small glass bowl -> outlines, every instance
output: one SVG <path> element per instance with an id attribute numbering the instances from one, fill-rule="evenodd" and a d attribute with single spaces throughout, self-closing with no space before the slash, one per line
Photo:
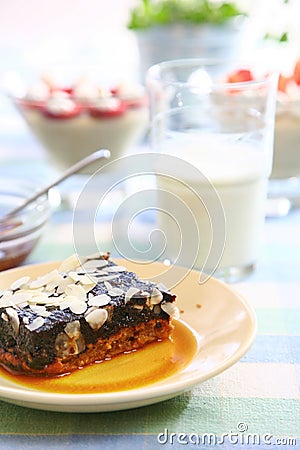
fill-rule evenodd
<path id="1" fill-rule="evenodd" d="M 111 153 L 111 159 L 118 159 L 140 143 L 145 136 L 149 125 L 149 112 L 148 99 L 145 87 L 138 83 L 114 82 L 109 83 L 103 80 L 100 69 L 85 68 L 80 69 L 54 66 L 49 73 L 39 74 L 24 70 L 20 73 L 6 74 L 7 81 L 4 89 L 10 100 L 24 120 L 31 132 L 46 151 L 49 161 L 58 171 L 66 169 L 91 153 L 101 148 L 109 149 Z M 94 173 L 95 167 L 102 167 L 98 162 L 82 172 L 89 174 Z"/>
<path id="2" fill-rule="evenodd" d="M 0 222 L 0 271 L 5 270 L 20 265 L 31 253 L 42 233 L 50 214 L 50 208 L 47 195 L 44 195 L 29 205 L 23 210 L 6 220 Z M 2 177 L 0 185 L 0 217 L 4 216 L 8 212 L 19 205 L 26 199 L 35 193 L 38 187 L 29 181 Z"/>

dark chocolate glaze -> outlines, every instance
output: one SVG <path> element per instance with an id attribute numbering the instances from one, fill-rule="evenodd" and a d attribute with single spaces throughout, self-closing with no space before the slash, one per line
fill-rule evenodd
<path id="1" fill-rule="evenodd" d="M 20 323 L 18 333 L 15 332 L 10 319 L 6 321 L 1 317 L 7 308 L 0 308 L 0 345 L 4 351 L 11 352 L 26 363 L 30 368 L 39 370 L 52 363 L 56 358 L 55 342 L 58 335 L 63 332 L 67 324 L 74 321 L 80 321 L 80 331 L 86 345 L 96 342 L 98 338 L 108 338 L 117 333 L 122 328 L 143 323 L 155 318 L 159 318 L 163 320 L 169 320 L 169 316 L 159 307 L 149 307 L 149 296 L 137 294 L 125 303 L 125 293 L 120 296 L 110 296 L 110 302 L 101 308 L 108 310 L 108 320 L 97 330 L 93 329 L 85 319 L 85 314 L 75 314 L 68 308 L 61 310 L 55 306 L 46 306 L 47 310 L 52 314 L 45 318 L 44 324 L 38 329 L 31 331 L 24 325 L 31 322 L 39 315 L 28 306 L 21 308 L 16 308 Z M 121 288 L 125 292 L 131 287 L 136 287 L 142 292 L 147 292 L 151 295 L 156 284 L 140 280 L 136 274 L 132 272 L 113 273 L 117 277 L 109 280 L 110 286 Z M 99 275 L 99 282 L 90 292 L 95 295 L 102 294 L 108 294 L 108 290 L 104 283 Z M 175 296 L 168 291 L 161 290 L 164 302 L 171 302 L 175 301 Z M 109 266 L 114 265 L 113 261 L 108 261 Z"/>

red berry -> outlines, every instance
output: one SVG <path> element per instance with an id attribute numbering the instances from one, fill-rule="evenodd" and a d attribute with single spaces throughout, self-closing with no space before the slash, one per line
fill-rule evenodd
<path id="1" fill-rule="evenodd" d="M 297 85 L 300 85 L 300 59 L 296 62 L 293 73 L 293 78 Z"/>
<path id="2" fill-rule="evenodd" d="M 253 81 L 254 79 L 252 72 L 248 69 L 241 69 L 237 70 L 228 75 L 227 80 L 227 82 L 232 83 L 238 82 L 242 82 Z"/>
<path id="3" fill-rule="evenodd" d="M 291 80 L 292 79 L 281 74 L 279 75 L 278 86 L 278 90 L 282 92 L 286 92 L 287 85 L 288 85 Z"/>

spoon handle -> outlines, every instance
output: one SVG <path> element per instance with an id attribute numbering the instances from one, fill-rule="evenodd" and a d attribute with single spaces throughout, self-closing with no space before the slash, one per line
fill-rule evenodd
<path id="1" fill-rule="evenodd" d="M 0 222 L 9 218 L 17 213 L 41 196 L 45 194 L 52 188 L 60 183 L 72 175 L 78 172 L 85 167 L 95 161 L 99 159 L 104 158 L 108 159 L 111 154 L 109 150 L 105 149 L 101 149 L 94 152 L 76 163 L 65 171 L 54 181 L 40 190 L 20 205 L 7 213 L 1 219 L 0 217 Z"/>

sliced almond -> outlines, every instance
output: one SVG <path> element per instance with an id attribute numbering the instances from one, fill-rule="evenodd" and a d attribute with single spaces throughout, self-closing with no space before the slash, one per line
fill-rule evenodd
<path id="1" fill-rule="evenodd" d="M 81 301 L 76 299 L 72 302 L 71 302 L 69 307 L 71 311 L 75 314 L 83 314 L 87 309 L 87 305 L 85 301 Z"/>
<path id="2" fill-rule="evenodd" d="M 110 280 L 118 278 L 120 276 L 117 274 L 113 275 L 106 275 L 99 277 L 97 275 L 98 282 L 110 281 Z"/>
<path id="3" fill-rule="evenodd" d="M 134 287 L 130 287 L 127 291 L 125 295 L 125 304 L 135 295 L 140 292 L 140 289 Z"/>
<path id="4" fill-rule="evenodd" d="M 107 282 L 109 281 L 104 281 L 104 285 L 108 291 L 109 290 L 113 288 L 112 287 L 111 283 Z"/>
<path id="5" fill-rule="evenodd" d="M 20 288 L 27 284 L 30 279 L 30 277 L 29 276 L 25 276 L 16 280 L 11 284 L 10 288 L 11 290 L 15 290 Z"/>
<path id="6" fill-rule="evenodd" d="M 65 294 L 69 296 L 75 296 L 80 301 L 85 301 L 86 299 L 86 293 L 82 286 L 81 285 L 73 284 L 69 284 L 65 289 Z"/>
<path id="7" fill-rule="evenodd" d="M 68 276 L 63 278 L 62 279 L 57 288 L 56 292 L 60 294 L 64 293 L 65 290 L 68 285 L 73 283 L 73 281 L 71 277 Z"/>
<path id="8" fill-rule="evenodd" d="M 68 275 L 73 281 L 77 282 L 80 281 L 80 274 L 78 272 L 74 271 L 70 271 L 69 273 L 68 271 Z"/>
<path id="9" fill-rule="evenodd" d="M 157 288 L 161 291 L 165 292 L 170 293 L 170 291 L 164 284 L 160 282 L 160 283 L 157 284 Z"/>
<path id="10" fill-rule="evenodd" d="M 50 311 L 47 311 L 46 307 L 41 305 L 30 305 L 31 310 L 35 312 L 37 314 L 42 317 L 48 317 L 52 314 L 51 313 Z"/>
<path id="11" fill-rule="evenodd" d="M 162 301 L 163 297 L 162 293 L 155 287 L 154 287 L 153 291 L 152 291 L 150 299 L 150 303 L 153 305 L 159 304 Z"/>
<path id="12" fill-rule="evenodd" d="M 108 295 L 110 295 L 112 297 L 118 296 L 122 296 L 124 293 L 124 292 L 121 288 L 115 287 L 114 287 L 108 291 Z"/>
<path id="13" fill-rule="evenodd" d="M 98 269 L 102 269 L 102 268 L 107 266 L 108 264 L 107 260 L 101 259 L 93 259 L 87 261 L 83 264 L 83 268 L 87 271 L 91 270 L 95 271 Z"/>
<path id="14" fill-rule="evenodd" d="M 6 313 L 11 320 L 11 324 L 16 335 L 18 335 L 19 331 L 19 318 L 17 312 L 14 308 L 9 307 L 5 309 Z"/>
<path id="15" fill-rule="evenodd" d="M 39 277 L 35 280 L 31 281 L 28 286 L 29 286 L 29 289 L 35 289 L 40 288 L 45 286 L 49 283 L 55 278 L 57 277 L 58 273 L 58 272 L 56 269 L 44 275 Z"/>
<path id="16" fill-rule="evenodd" d="M 180 315 L 179 310 L 176 306 L 169 302 L 163 302 L 161 305 L 161 309 L 171 317 L 175 319 L 179 319 Z"/>
<path id="17" fill-rule="evenodd" d="M 142 297 L 148 297 L 146 298 L 150 297 L 150 293 L 147 291 L 142 291 L 141 294 Z"/>
<path id="18" fill-rule="evenodd" d="M 46 293 L 40 293 L 39 295 L 33 296 L 29 298 L 27 300 L 29 304 L 37 304 L 37 303 L 42 305 L 45 304 L 52 304 L 54 300 L 51 296 L 50 298 Z"/>
<path id="19" fill-rule="evenodd" d="M 13 300 L 13 295 L 11 291 L 8 291 L 4 293 L 0 300 L 0 307 L 6 307 L 13 306 L 15 304 Z"/>
<path id="20" fill-rule="evenodd" d="M 67 335 L 71 338 L 76 337 L 74 338 L 78 338 L 81 334 L 80 325 L 80 321 L 79 323 L 78 319 L 67 324 L 64 330 Z"/>
<path id="21" fill-rule="evenodd" d="M 47 284 L 45 288 L 47 292 L 52 292 L 57 289 L 59 285 L 60 285 L 64 278 L 63 277 L 61 274 L 57 273 L 56 277 L 55 277 Z"/>
<path id="22" fill-rule="evenodd" d="M 111 299 L 108 295 L 104 294 L 98 294 L 100 295 L 91 296 L 88 301 L 88 305 L 91 306 L 104 306 L 108 304 L 111 300 Z"/>
<path id="23" fill-rule="evenodd" d="M 69 308 L 72 302 L 76 300 L 77 299 L 70 296 L 66 297 L 65 298 L 65 299 L 59 303 L 59 308 L 62 310 Z"/>
<path id="24" fill-rule="evenodd" d="M 31 323 L 25 325 L 26 328 L 30 331 L 34 331 L 38 329 L 45 324 L 45 319 L 39 316 L 40 317 L 35 318 Z"/>
<path id="25" fill-rule="evenodd" d="M 81 262 L 79 256 L 75 254 L 73 254 L 62 262 L 58 269 L 58 271 L 64 273 L 64 272 L 67 273 L 74 270 L 81 265 Z"/>
<path id="26" fill-rule="evenodd" d="M 112 265 L 107 267 L 106 266 L 105 271 L 112 273 L 115 272 L 124 272 L 128 270 L 123 266 L 116 265 Z"/>
<path id="27" fill-rule="evenodd" d="M 98 331 L 99 328 L 106 322 L 108 315 L 107 311 L 104 309 L 95 309 L 85 317 L 85 319 L 92 329 Z"/>
<path id="28" fill-rule="evenodd" d="M 12 301 L 17 305 L 25 301 L 30 301 L 34 296 L 35 295 L 25 292 L 21 291 L 17 291 L 12 297 Z"/>
<path id="29" fill-rule="evenodd" d="M 84 274 L 79 276 L 79 282 L 84 285 L 96 285 L 98 281 L 97 278 L 92 276 L 88 274 Z"/>
<path id="30" fill-rule="evenodd" d="M 1 315 L 1 317 L 5 322 L 9 322 L 7 321 L 9 320 L 7 314 L 5 314 L 4 311 Z"/>

